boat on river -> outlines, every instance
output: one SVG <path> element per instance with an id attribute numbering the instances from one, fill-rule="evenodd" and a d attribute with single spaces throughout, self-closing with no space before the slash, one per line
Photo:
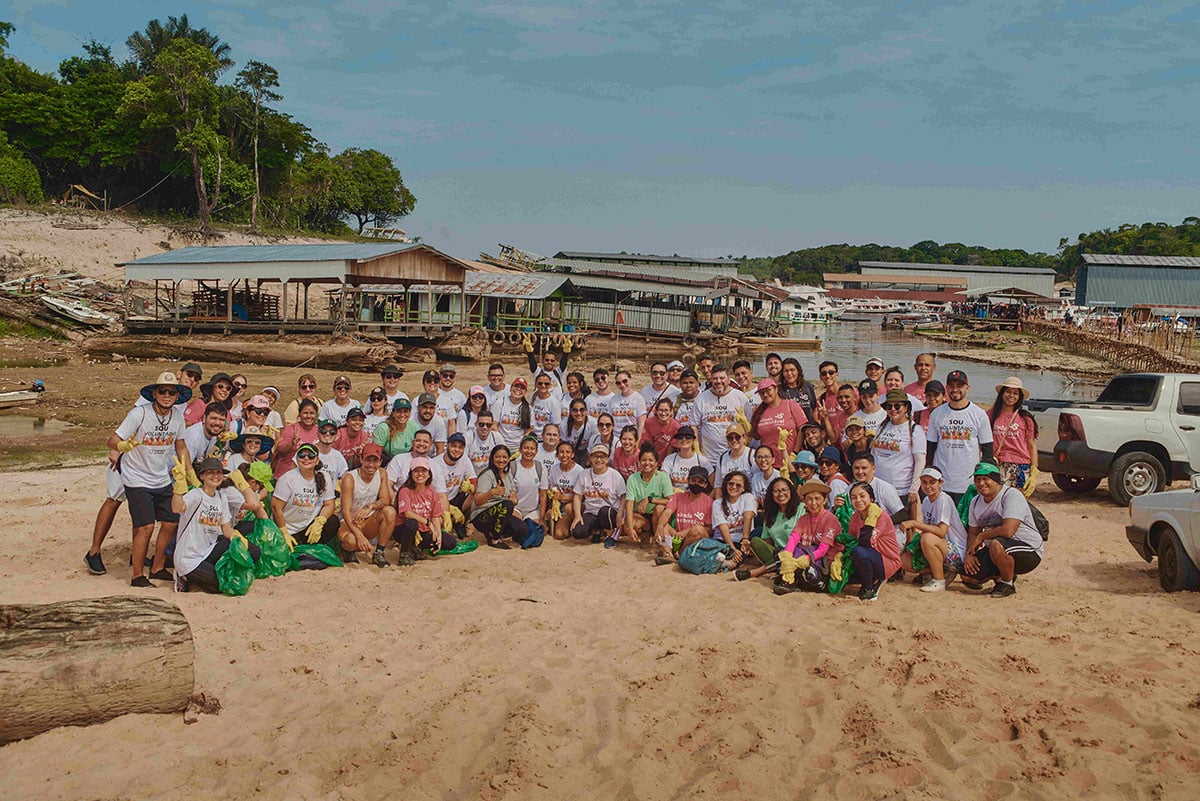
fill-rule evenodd
<path id="1" fill-rule="evenodd" d="M 115 320 L 112 316 L 95 310 L 79 299 L 43 295 L 41 299 L 42 303 L 52 311 L 59 315 L 80 323 L 91 326 L 106 326 Z"/>

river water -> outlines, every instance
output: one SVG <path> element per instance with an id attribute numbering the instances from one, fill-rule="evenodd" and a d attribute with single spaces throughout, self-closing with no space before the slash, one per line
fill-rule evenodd
<path id="1" fill-rule="evenodd" d="M 794 325 L 789 336 L 796 338 L 821 338 L 821 352 L 779 352 L 783 357 L 794 356 L 800 361 L 806 378 L 820 390 L 817 366 L 823 359 L 837 362 L 843 382 L 863 378 L 866 361 L 873 356 L 881 357 L 886 366 L 899 365 L 904 372 L 907 383 L 915 379 L 913 365 L 917 354 L 927 351 L 934 352 L 946 347 L 944 343 L 923 338 L 902 330 L 883 330 L 877 322 L 841 322 L 828 325 Z M 989 405 L 995 400 L 995 386 L 1011 375 L 1018 376 L 1034 398 L 1049 398 L 1075 400 L 1090 400 L 1095 398 L 1105 382 L 1069 376 L 1053 371 L 1028 370 L 939 357 L 934 377 L 944 382 L 946 374 L 953 369 L 960 369 L 967 373 L 970 383 L 970 398 L 977 403 Z M 755 369 L 756 376 L 766 374 L 761 359 Z"/>

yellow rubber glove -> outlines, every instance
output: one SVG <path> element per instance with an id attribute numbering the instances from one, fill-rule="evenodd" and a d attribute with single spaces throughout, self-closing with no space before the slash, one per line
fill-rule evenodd
<path id="1" fill-rule="evenodd" d="M 285 542 L 290 551 L 296 547 L 298 543 L 295 537 L 294 537 L 289 533 L 286 530 L 282 531 Z"/>
<path id="2" fill-rule="evenodd" d="M 806 555 L 802 555 L 796 558 L 797 567 L 802 570 L 806 570 L 811 564 L 810 556 Z"/>
<path id="3" fill-rule="evenodd" d="M 227 430 L 219 434 L 217 438 L 220 442 L 228 442 L 233 440 L 237 438 L 238 434 L 231 430 Z"/>
<path id="4" fill-rule="evenodd" d="M 552 522 L 556 522 L 561 519 L 562 511 L 561 501 L 557 499 L 553 499 L 551 502 L 550 507 L 547 513 L 548 519 Z"/>
<path id="5" fill-rule="evenodd" d="M 882 515 L 882 510 L 876 503 L 870 503 L 862 516 L 864 525 L 874 527 Z"/>
<path id="6" fill-rule="evenodd" d="M 248 547 L 249 544 L 245 536 L 240 532 L 235 529 L 233 536 L 230 540 L 239 540 Z"/>
<path id="7" fill-rule="evenodd" d="M 195 487 L 199 487 L 202 483 L 195 472 L 193 463 L 189 461 L 186 465 L 186 477 L 189 485 Z"/>
<path id="8" fill-rule="evenodd" d="M 533 353 L 535 340 L 533 335 L 528 333 L 522 336 L 522 344 L 526 353 Z"/>
<path id="9" fill-rule="evenodd" d="M 786 551 L 781 551 L 779 555 L 780 569 L 780 576 L 784 582 L 790 584 L 794 582 L 796 569 L 802 569 L 797 559 L 790 553 Z"/>
<path id="10" fill-rule="evenodd" d="M 465 476 L 460 485 L 461 490 L 468 493 L 471 493 L 475 491 L 475 482 L 472 478 Z"/>
<path id="11" fill-rule="evenodd" d="M 459 524 L 465 523 L 465 517 L 461 509 L 452 505 L 448 511 L 449 516 L 450 515 L 452 523 Z"/>
<path id="12" fill-rule="evenodd" d="M 231 482 L 236 489 L 243 492 L 250 488 L 245 476 L 240 470 L 232 470 L 229 475 Z"/>
<path id="13" fill-rule="evenodd" d="M 173 489 L 173 494 L 178 495 L 186 495 L 189 490 L 187 479 L 187 469 L 181 459 L 176 457 L 170 472 L 174 484 Z"/>
<path id="14" fill-rule="evenodd" d="M 740 408 L 735 411 L 735 422 L 742 426 L 746 432 L 750 432 L 750 424 L 745 414 L 743 409 Z"/>
<path id="15" fill-rule="evenodd" d="M 839 555 L 831 560 L 830 567 L 830 578 L 836 582 L 842 581 L 843 577 L 843 555 Z"/>
<path id="16" fill-rule="evenodd" d="M 573 348 L 574 344 L 572 336 L 568 335 L 564 337 L 563 342 L 561 348 L 563 353 L 566 354 L 571 352 Z"/>
<path id="17" fill-rule="evenodd" d="M 447 532 L 452 529 L 453 521 L 451 513 L 447 511 L 442 514 L 442 531 Z"/>
<path id="18" fill-rule="evenodd" d="M 318 515 L 312 522 L 306 531 L 307 544 L 314 544 L 318 542 L 322 534 L 323 527 L 327 521 L 325 517 Z"/>
<path id="19" fill-rule="evenodd" d="M 128 453 L 141 444 L 140 441 L 130 439 L 128 440 L 123 440 L 118 443 L 116 447 L 117 451 L 123 454 Z"/>

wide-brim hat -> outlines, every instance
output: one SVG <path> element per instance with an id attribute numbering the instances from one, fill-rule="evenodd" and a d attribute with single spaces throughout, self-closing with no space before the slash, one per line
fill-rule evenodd
<path id="1" fill-rule="evenodd" d="M 803 496 L 810 492 L 817 492 L 828 497 L 832 489 L 822 481 L 814 480 L 809 480 L 797 489 L 797 496 L 803 498 Z"/>
<path id="2" fill-rule="evenodd" d="M 156 387 L 165 385 L 175 387 L 178 393 L 174 405 L 185 404 L 191 400 L 192 393 L 189 388 L 179 383 L 174 373 L 169 371 L 163 371 L 156 381 L 143 387 L 140 391 L 141 397 L 152 403 L 154 402 L 154 391 Z"/>
<path id="3" fill-rule="evenodd" d="M 232 377 L 228 374 L 223 372 L 219 372 L 214 375 L 204 384 L 200 388 L 204 396 L 211 399 L 213 388 L 216 383 L 223 381 L 229 384 L 231 388 L 230 394 L 228 400 L 231 401 L 241 392 L 241 388 L 234 384 Z"/>
<path id="4" fill-rule="evenodd" d="M 249 477 L 261 483 L 269 492 L 273 492 L 274 486 L 274 479 L 272 471 L 270 467 L 266 462 L 260 461 L 254 461 L 247 470 Z"/>
<path id="5" fill-rule="evenodd" d="M 996 390 L 998 394 L 1009 388 L 1013 388 L 1018 390 L 1023 401 L 1028 399 L 1030 392 L 1024 387 L 1020 377 L 1009 376 L 1000 384 L 996 385 Z"/>
<path id="6" fill-rule="evenodd" d="M 253 426 L 246 426 L 229 444 L 229 450 L 234 453 L 240 453 L 243 451 L 245 438 L 250 437 L 257 437 L 261 440 L 260 453 L 264 453 L 271 450 L 274 444 L 274 438 L 263 432 L 257 427 Z"/>
<path id="7" fill-rule="evenodd" d="M 229 472 L 224 467 L 220 459 L 213 457 L 206 457 L 195 464 L 194 468 L 197 475 L 212 471 L 219 471 L 225 474 Z"/>

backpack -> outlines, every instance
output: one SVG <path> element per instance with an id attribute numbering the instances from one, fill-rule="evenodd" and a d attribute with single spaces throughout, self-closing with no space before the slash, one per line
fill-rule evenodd
<path id="1" fill-rule="evenodd" d="M 730 555 L 725 543 L 710 537 L 706 537 L 685 547 L 679 554 L 678 561 L 680 568 L 687 572 L 695 574 L 713 574 L 723 572 L 727 569 L 725 562 L 725 557 Z"/>
<path id="2" fill-rule="evenodd" d="M 1050 532 L 1050 526 L 1048 520 L 1033 503 L 1027 501 L 1035 525 L 1043 541 L 1048 541 Z"/>

